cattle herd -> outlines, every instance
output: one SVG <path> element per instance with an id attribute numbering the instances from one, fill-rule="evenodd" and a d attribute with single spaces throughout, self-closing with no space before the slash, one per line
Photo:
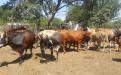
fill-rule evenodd
<path id="1" fill-rule="evenodd" d="M 50 49 L 51 53 L 51 60 L 53 57 L 53 53 L 55 50 L 56 54 L 56 60 L 58 60 L 58 54 L 62 49 L 63 53 L 66 53 L 67 48 L 72 48 L 78 52 L 81 48 L 86 48 L 86 50 L 91 48 L 92 47 L 99 50 L 100 48 L 104 48 L 100 50 L 106 51 L 105 50 L 105 48 L 110 47 L 116 48 L 116 44 L 117 46 L 118 44 L 117 51 L 120 51 L 121 45 L 121 30 L 118 28 L 111 29 L 110 31 L 105 31 L 105 29 L 101 30 L 102 29 L 91 29 L 87 27 L 88 28 L 81 28 L 77 30 L 67 29 L 56 29 L 46 30 L 44 29 L 40 31 L 36 32 L 30 30 L 23 26 L 19 26 L 15 27 L 12 25 L 6 25 L 4 28 L 4 32 L 1 32 L 0 37 L 0 47 L 4 47 L 8 45 L 15 51 L 19 53 L 20 57 L 19 56 L 20 60 L 19 63 L 20 65 L 23 61 L 22 56 L 27 54 L 27 49 L 31 49 L 30 50 L 32 56 L 32 49 L 35 48 L 40 47 L 41 56 L 44 57 L 46 48 Z M 112 49 L 109 49 L 109 53 L 111 50 Z"/>

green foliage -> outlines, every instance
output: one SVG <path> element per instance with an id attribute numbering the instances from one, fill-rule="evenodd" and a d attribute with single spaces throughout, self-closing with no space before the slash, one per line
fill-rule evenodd
<path id="1" fill-rule="evenodd" d="M 110 21 L 111 20 L 116 16 L 117 16 L 117 12 L 120 10 L 121 6 L 121 3 L 120 5 L 119 0 L 82 0 L 83 2 L 83 3 L 79 5 L 75 4 L 72 6 L 71 6 L 67 16 L 66 19 L 67 23 L 69 21 L 85 21 L 83 22 L 87 25 L 85 26 L 90 25 L 94 25 L 98 27 L 99 26 L 105 23 Z"/>
<path id="2" fill-rule="evenodd" d="M 74 5 L 70 7 L 68 14 L 66 17 L 66 22 L 71 21 L 77 21 L 77 22 L 84 19 L 83 12 L 83 10 L 81 6 L 74 6 Z"/>
<path id="3" fill-rule="evenodd" d="M 52 22 L 53 26 L 59 26 L 64 23 L 64 22 L 57 18 L 54 18 Z"/>
<path id="4" fill-rule="evenodd" d="M 41 6 L 40 5 L 35 3 L 31 3 L 27 1 L 23 0 L 22 0 L 20 1 L 19 1 L 13 9 L 13 13 L 12 11 L 13 15 L 12 13 L 12 19 L 17 20 L 25 20 L 28 21 L 26 20 L 37 22 L 35 21 L 39 20 L 42 16 L 41 12 L 42 14 L 41 10 Z"/>
<path id="5" fill-rule="evenodd" d="M 44 12 L 45 16 L 48 20 L 48 26 L 47 24 L 48 28 L 51 26 L 52 26 L 52 22 L 54 18 L 56 13 L 61 9 L 66 6 L 68 5 L 66 4 L 65 0 L 40 0 L 41 2 L 42 8 Z"/>
<path id="6" fill-rule="evenodd" d="M 40 22 L 40 25 L 43 26 L 47 26 L 48 22 L 49 21 L 45 18 L 42 18 Z"/>
<path id="7" fill-rule="evenodd" d="M 6 22 L 10 21 L 15 22 L 31 22 L 31 23 L 35 22 L 37 26 L 39 22 L 41 17 L 43 17 L 42 12 L 41 5 L 36 2 L 37 0 L 32 1 L 34 2 L 29 2 L 29 0 L 11 0 L 7 2 L 7 3 L 0 7 L 0 12 L 1 16 L 0 17 L 1 21 L 6 21 Z"/>
<path id="8" fill-rule="evenodd" d="M 52 25 L 55 26 L 55 27 L 60 25 L 63 24 L 63 23 L 64 22 L 59 19 L 58 18 L 54 18 L 52 22 Z M 48 20 L 46 18 L 42 18 L 40 22 L 40 23 L 41 26 L 45 26 L 45 28 L 48 24 Z"/>
<path id="9" fill-rule="evenodd" d="M 115 26 L 118 26 L 116 27 L 121 28 L 121 18 L 119 18 L 119 19 L 113 22 Z"/>
<path id="10" fill-rule="evenodd" d="M 62 8 L 66 6 L 70 8 L 67 9 L 69 9 L 68 13 L 66 17 L 66 22 L 71 21 L 76 21 L 76 22 L 80 21 L 84 21 L 84 23 L 86 26 L 89 25 L 93 27 L 94 26 L 107 25 L 107 26 L 109 25 L 104 23 L 109 23 L 111 19 L 115 17 L 117 15 L 117 11 L 119 11 L 121 7 L 121 4 L 119 4 L 119 0 L 9 0 L 7 3 L 2 6 L 0 6 L 0 22 L 2 23 L 10 21 L 14 22 L 29 22 L 33 24 L 33 25 L 37 25 L 48 26 L 49 28 L 49 24 L 51 27 L 51 23 L 53 26 L 57 26 L 63 23 L 62 21 L 56 18 L 55 19 L 55 14 Z"/>
<path id="11" fill-rule="evenodd" d="M 65 4 L 63 4 L 63 0 L 11 0 L 9 1 L 1 7 L 4 9 L 3 12 L 1 13 L 1 8 L 0 10 L 0 14 L 5 15 L 2 17 L 1 15 L 2 20 L 4 17 L 6 21 L 7 20 L 18 22 L 20 21 L 27 22 L 31 22 L 31 23 L 35 22 L 37 26 L 38 25 L 40 24 L 40 20 L 44 20 L 40 18 L 43 18 L 43 16 L 47 18 L 48 19 L 47 21 L 48 25 L 51 24 L 51 23 L 53 20 L 55 16 L 55 15 L 57 12 L 59 10 L 65 6 Z M 46 24 L 47 23 L 43 24 L 46 25 Z M 5 12 L 7 13 L 3 13 L 4 12 Z"/>
<path id="12" fill-rule="evenodd" d="M 109 21 L 116 16 L 118 11 L 119 11 L 120 7 L 119 0 L 108 0 L 104 1 L 102 0 L 97 0 L 98 4 L 97 2 L 97 6 L 96 4 L 93 12 L 92 10 L 92 15 L 93 15 L 90 19 L 90 20 L 92 23 L 100 25 Z M 104 2 L 102 3 L 101 1 L 102 1 Z"/>

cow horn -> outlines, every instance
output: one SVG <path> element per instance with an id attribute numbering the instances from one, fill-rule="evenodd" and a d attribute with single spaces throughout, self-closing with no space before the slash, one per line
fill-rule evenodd
<path id="1" fill-rule="evenodd" d="M 50 43 L 53 44 L 52 40 L 49 40 Z"/>

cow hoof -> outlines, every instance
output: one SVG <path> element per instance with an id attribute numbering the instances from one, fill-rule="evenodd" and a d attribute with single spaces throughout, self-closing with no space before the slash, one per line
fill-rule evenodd
<path id="1" fill-rule="evenodd" d="M 76 50 L 76 52 L 79 52 L 79 50 Z"/>
<path id="2" fill-rule="evenodd" d="M 20 67 L 22 64 L 23 63 L 19 63 Z"/>
<path id="3" fill-rule="evenodd" d="M 32 58 L 35 59 L 39 58 L 38 57 L 35 53 Z"/>
<path id="4" fill-rule="evenodd" d="M 0 63 L 0 67 L 4 66 L 8 67 L 8 62 L 5 61 Z"/>
<path id="5" fill-rule="evenodd" d="M 23 60 L 19 62 L 19 66 L 20 64 L 21 66 L 24 61 Z"/>

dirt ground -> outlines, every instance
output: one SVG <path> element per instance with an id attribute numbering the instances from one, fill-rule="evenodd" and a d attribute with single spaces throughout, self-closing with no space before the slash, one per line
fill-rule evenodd
<path id="1" fill-rule="evenodd" d="M 0 75 L 121 75 L 121 53 L 117 52 L 113 52 L 109 53 L 94 51 L 89 50 L 85 51 L 80 50 L 80 52 L 72 51 L 66 52 L 66 54 L 60 53 L 59 54 L 59 60 L 57 61 L 50 61 L 49 58 L 49 52 L 47 49 L 46 53 L 48 53 L 46 57 L 46 59 L 39 58 L 35 59 L 34 56 L 30 58 L 29 55 L 28 55 L 25 56 L 25 60 L 21 66 L 20 64 L 19 66 L 18 61 L 14 61 L 14 60 L 18 58 L 19 56 L 16 52 L 12 51 L 10 47 L 8 45 L 7 47 L 1 48 L 0 51 L 0 63 L 3 65 L 0 68 Z M 34 49 L 33 52 L 34 54 L 39 55 L 40 53 L 40 49 L 38 48 L 36 49 Z M 5 64 L 5 62 L 10 62 L 7 67 Z M 28 49 L 28 54 L 29 54 L 29 50 Z M 13 60 L 14 62 L 12 62 Z"/>

